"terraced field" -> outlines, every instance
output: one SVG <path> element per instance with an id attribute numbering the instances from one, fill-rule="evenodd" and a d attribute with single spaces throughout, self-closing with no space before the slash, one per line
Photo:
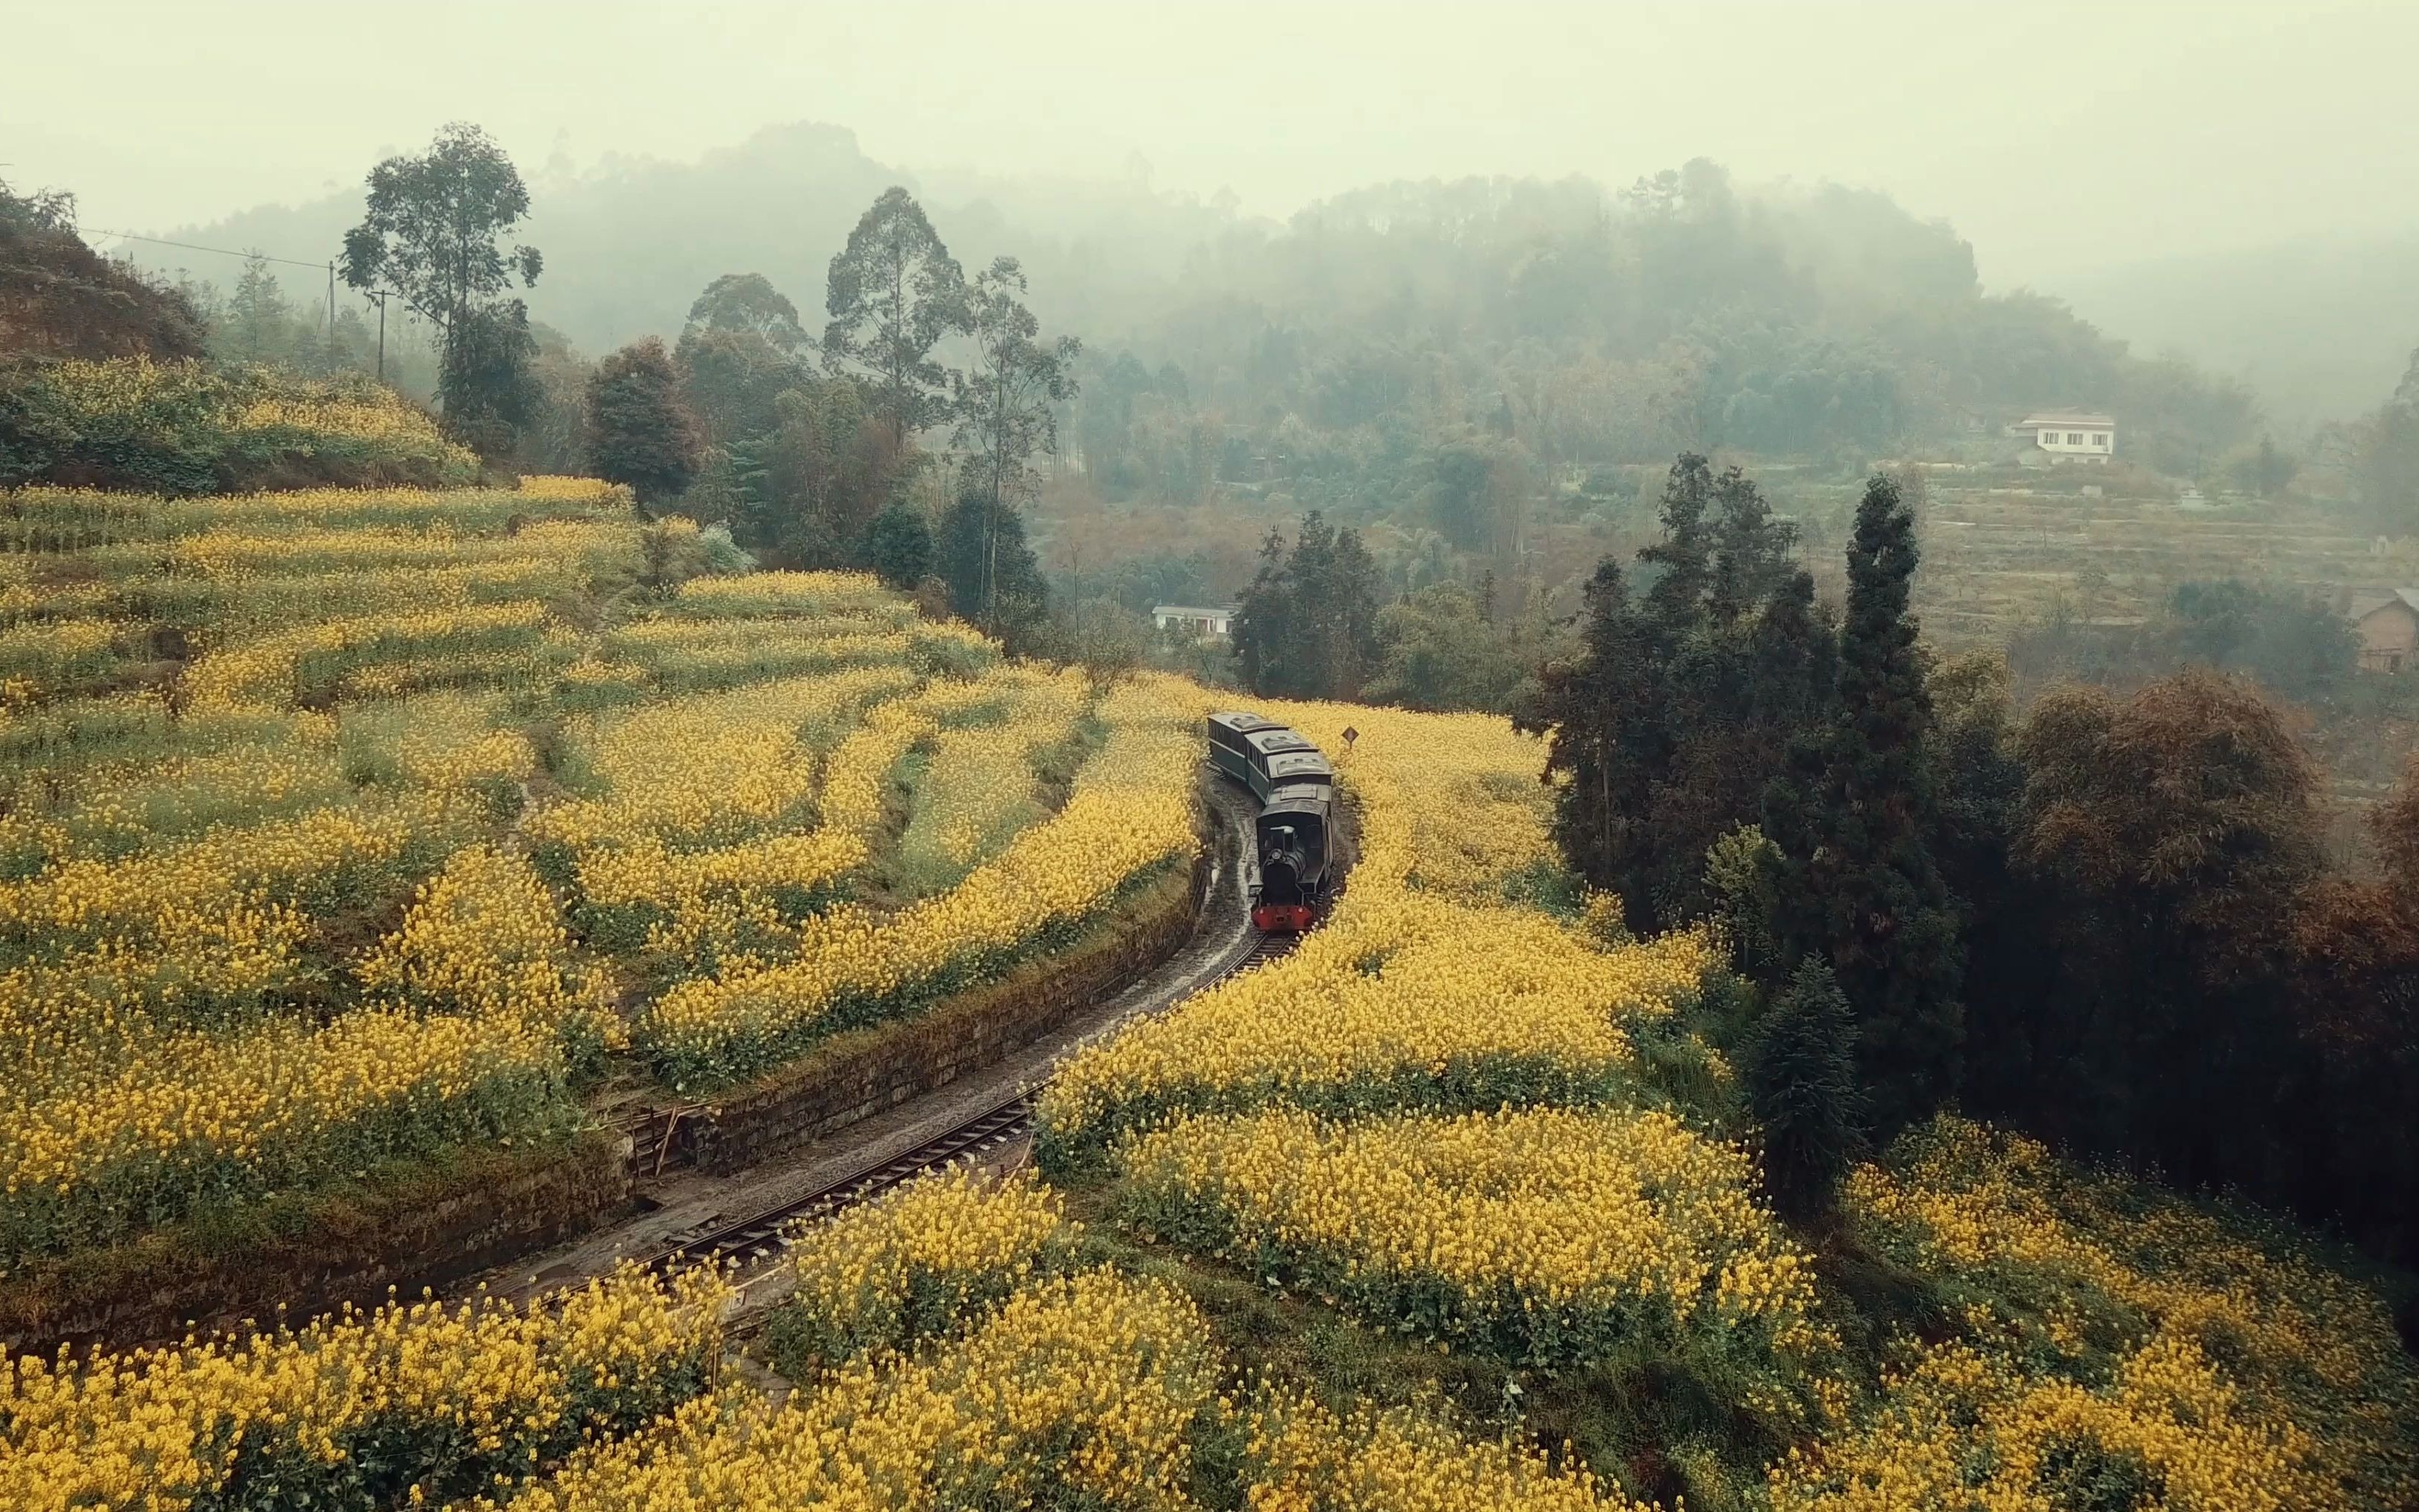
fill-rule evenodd
<path id="1" fill-rule="evenodd" d="M 734 1508 L 1697 1508 L 1836 1512 L 1925 1508 L 2362 1509 L 2419 1498 L 2419 1379 L 2378 1293 L 2273 1224 L 2068 1166 L 2026 1141 L 1944 1118 L 1850 1177 L 1837 1232 L 1794 1232 L 1764 1206 L 1724 1033 L 1723 949 L 1707 932 L 1633 941 L 1556 863 L 1538 744 L 1491 717 L 1272 704 L 1331 753 L 1359 818 L 1359 860 L 1334 916 L 1295 951 L 1083 1047 L 1039 1098 L 1034 1167 L 996 1180 L 962 1170 L 911 1184 L 804 1236 L 782 1262 L 790 1290 L 760 1339 L 731 1336 L 721 1279 L 624 1273 L 537 1306 L 408 1304 L 162 1350 L 0 1362 L 0 1505 L 701 1512 Z M 1190 853 L 1204 690 L 1152 677 L 1100 688 L 1024 665 L 849 577 L 663 577 L 694 543 L 591 485 L 540 484 L 509 493 L 284 496 L 198 506 L 80 495 L 18 495 L 6 519 L 32 598 L 8 722 L 7 931 L 10 1256 L 55 1255 L 335 1171 L 473 1140 L 546 1138 L 610 1074 L 716 1088 L 1053 949 L 1095 911 Z"/>
<path id="2" fill-rule="evenodd" d="M 0 1271 L 457 1146 L 555 1140 L 588 1120 L 582 1101 L 610 1077 L 707 1089 L 772 1066 L 838 1030 L 901 1015 L 1008 967 L 1192 852 L 1192 693 L 1142 682 L 1104 696 L 1078 676 L 1011 665 L 964 628 L 930 625 L 866 578 L 771 574 L 650 580 L 650 562 L 703 558 L 686 522 L 643 527 L 613 488 L 535 479 L 515 491 L 294 493 L 199 501 L 37 489 L 8 497 L 0 526 L 8 579 L 0 747 Z"/>
<path id="3" fill-rule="evenodd" d="M 2169 503 L 1946 487 L 1934 483 L 1923 528 L 1924 569 L 1917 580 L 1917 607 L 1928 637 L 1953 650 L 1999 644 L 2023 623 L 2040 623 L 2062 606 L 2071 618 L 2122 624 L 2145 620 L 2180 582 L 2235 578 L 2276 589 L 2303 591 L 2337 606 L 2352 592 L 2408 586 L 2419 569 L 2409 543 L 2385 543 L 2348 528 L 2339 517 L 2303 506 L 2238 504 L 2189 510 Z"/>

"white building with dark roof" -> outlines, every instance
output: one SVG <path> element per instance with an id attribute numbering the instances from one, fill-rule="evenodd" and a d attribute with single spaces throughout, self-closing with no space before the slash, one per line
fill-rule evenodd
<path id="1" fill-rule="evenodd" d="M 1232 619 L 1238 611 L 1238 606 L 1204 607 L 1162 604 L 1153 607 L 1152 617 L 1157 627 L 1163 631 L 1176 630 L 1190 633 L 1200 639 L 1223 639 L 1230 637 Z"/>
<path id="2" fill-rule="evenodd" d="M 2011 433 L 2030 442 L 2032 449 L 2022 458 L 2029 465 L 2075 461 L 2106 462 L 2113 456 L 2115 442 L 2115 423 L 2110 415 L 2079 411 L 2053 410 L 2029 415 L 2011 427 Z"/>

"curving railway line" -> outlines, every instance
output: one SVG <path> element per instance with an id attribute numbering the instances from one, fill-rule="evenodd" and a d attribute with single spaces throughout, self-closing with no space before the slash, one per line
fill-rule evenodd
<path id="1" fill-rule="evenodd" d="M 661 1189 L 663 1149 L 641 1138 L 636 1168 L 667 1202 L 646 1201 L 646 1211 L 575 1242 L 551 1257 L 530 1257 L 504 1272 L 472 1279 L 485 1295 L 527 1304 L 539 1302 L 630 1259 L 662 1275 L 714 1263 L 737 1271 L 743 1289 L 756 1300 L 755 1287 L 781 1273 L 763 1264 L 785 1249 L 787 1232 L 871 1199 L 954 1161 L 995 1157 L 1030 1134 L 1033 1097 L 1054 1063 L 1078 1045 L 1136 1015 L 1162 1012 L 1219 980 L 1288 953 L 1300 936 L 1261 932 L 1251 919 L 1252 882 L 1256 878 L 1255 824 L 1261 806 L 1255 796 L 1210 770 L 1205 775 L 1215 830 L 1215 859 L 1194 935 L 1175 955 L 1078 1019 L 988 1098 L 970 1099 L 967 1112 L 936 1133 L 932 1118 L 911 1121 L 887 1138 L 863 1140 L 864 1158 L 802 1191 L 783 1165 L 735 1177 L 719 1194 L 701 1189 L 675 1157 L 671 1186 L 689 1195 L 676 1198 Z M 1348 820 L 1339 827 L 1336 861 L 1339 878 L 1348 867 L 1352 839 Z M 901 1105 L 901 1115 L 929 1101 L 948 1106 L 948 1094 L 937 1091 Z M 666 1225 L 681 1208 L 698 1215 L 677 1227 Z M 656 1128 L 655 1142 L 668 1146 L 667 1130 Z"/>
<path id="2" fill-rule="evenodd" d="M 744 1272 L 778 1256 L 791 1230 L 875 1198 L 919 1177 L 963 1160 L 979 1159 L 1029 1135 L 1037 1088 L 1029 1088 L 918 1145 L 874 1162 L 803 1196 L 680 1241 L 642 1261 L 645 1268 L 663 1275 L 712 1263 Z M 1297 934 L 1262 934 L 1255 929 L 1226 949 L 1216 967 L 1198 980 L 1192 992 L 1288 953 L 1301 937 Z M 1225 862 L 1210 886 L 1221 886 Z M 1145 1011 L 1164 1010 L 1168 1001 Z"/>

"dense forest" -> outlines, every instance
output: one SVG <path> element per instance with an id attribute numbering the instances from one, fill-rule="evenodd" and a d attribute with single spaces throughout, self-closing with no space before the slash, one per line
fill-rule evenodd
<path id="1" fill-rule="evenodd" d="M 1628 927 L 1643 933 L 1717 918 L 1734 945 L 1747 991 L 1737 1044 L 1783 1160 L 1773 1174 L 1781 1196 L 1814 1210 L 1866 1136 L 1881 1143 L 1950 1102 L 2193 1188 L 2244 1191 L 2407 1262 L 2419 1257 L 2419 1148 L 2409 1138 L 2419 1105 L 2419 766 L 2371 817 L 2378 868 L 2367 877 L 2331 872 L 2322 856 L 2316 768 L 2276 703 L 2202 660 L 2125 694 L 2069 685 L 2011 709 L 2004 660 L 1985 654 L 1944 661 L 1922 649 L 1908 602 L 1920 562 L 1911 510 L 1888 478 L 1867 485 L 1848 548 L 1845 601 L 1823 606 L 1790 553 L 1795 537 L 1748 476 L 1688 455 L 1672 468 L 1661 503 L 1662 534 L 1638 554 L 1637 583 L 1610 557 L 1592 579 L 1576 654 L 1550 663 L 1517 717 L 1551 740 L 1557 841 L 1573 869 L 1625 903 Z M 2221 606 L 2193 601 L 2184 619 L 2211 632 Z"/>
<path id="2" fill-rule="evenodd" d="M 1681 445 L 1846 455 L 1957 431 L 1968 418 L 2050 405 L 2118 407 L 2141 417 L 2146 457 L 2182 469 L 2240 440 L 2252 422 L 2249 395 L 2175 362 L 2138 359 L 2054 300 L 2025 293 L 1984 295 L 1966 243 L 1875 193 L 1837 187 L 1747 189 L 1702 159 L 1626 185 L 1499 179 L 1380 185 L 1335 196 L 1277 224 L 1127 188 L 937 181 L 918 193 L 963 256 L 1018 255 L 1045 323 L 1085 335 L 1108 383 L 1084 445 L 1107 450 L 1106 471 L 1177 497 L 1274 463 L 1348 500 L 1384 489 L 1395 449 L 1441 424 L 1482 424 L 1506 405 L 1540 465 L 1650 460 Z M 557 272 L 531 300 L 533 316 L 590 351 L 675 327 L 693 292 L 725 271 L 755 270 L 795 298 L 811 291 L 855 211 L 901 176 L 863 156 L 846 131 L 805 125 L 772 130 L 694 164 L 630 163 L 534 185 L 531 236 L 555 251 Z M 340 237 L 352 208 L 340 197 L 296 208 L 256 210 L 188 234 L 212 245 L 320 248 Z M 1139 436 L 1126 424 L 1137 400 L 1150 418 Z M 1215 433 L 1205 446 L 1186 433 L 1204 423 Z"/>

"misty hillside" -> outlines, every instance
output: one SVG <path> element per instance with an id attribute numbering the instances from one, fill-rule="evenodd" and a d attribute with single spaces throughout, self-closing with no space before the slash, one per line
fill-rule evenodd
<path id="1" fill-rule="evenodd" d="M 1683 446 L 1714 446 L 1766 455 L 1872 456 L 1910 440 L 1986 434 L 2032 407 L 2084 406 L 2124 410 L 2134 455 L 2164 470 L 2192 471 L 2245 440 L 2255 421 L 2249 394 L 2174 363 L 2144 362 L 2051 299 L 1984 293 L 1970 247 L 1945 223 L 1919 219 L 1882 193 L 1837 188 L 1757 190 L 1703 159 L 1616 188 L 1582 178 L 1400 182 L 1362 188 L 1305 208 L 1282 226 L 1130 182 L 920 178 L 866 157 L 846 130 L 793 123 L 688 163 L 612 161 L 580 175 L 556 164 L 536 173 L 529 237 L 547 255 L 531 310 L 592 353 L 649 332 L 675 333 L 695 293 L 722 272 L 761 271 L 813 316 L 829 260 L 866 203 L 894 181 L 917 190 L 962 264 L 975 268 L 1004 252 L 1023 258 L 1044 323 L 1083 337 L 1099 364 L 1130 353 L 1163 390 L 1124 379 L 1132 398 L 1180 401 L 1265 451 L 1311 445 L 1274 435 L 1287 416 L 1315 431 L 1336 469 L 1365 474 L 1394 425 L 1517 424 L 1547 464 L 1643 461 Z M 310 258 L 335 245 L 359 210 L 350 193 L 182 230 L 178 239 Z"/>
<path id="2" fill-rule="evenodd" d="M 676 332 L 700 288 L 725 271 L 762 271 L 811 316 L 820 312 L 826 267 L 867 203 L 891 184 L 906 184 L 923 200 L 962 262 L 974 267 L 1003 252 L 1020 255 L 1034 275 L 1037 296 L 1053 324 L 1092 332 L 1164 301 L 1168 281 L 1196 246 L 1235 224 L 1227 213 L 1154 194 L 1144 185 L 1040 179 L 999 181 L 961 175 L 922 176 L 870 159 L 844 128 L 803 122 L 763 129 L 736 146 L 686 163 L 611 158 L 577 174 L 561 162 L 529 166 L 532 207 L 527 239 L 547 253 L 546 272 L 529 297 L 532 314 L 593 353 L 646 334 Z M 163 234 L 209 246 L 259 249 L 305 261 L 332 255 L 362 211 L 357 189 L 294 206 L 266 206 Z M 136 248 L 138 262 L 225 280 L 217 261 L 162 248 Z M 292 290 L 309 294 L 303 273 Z"/>
<path id="3" fill-rule="evenodd" d="M 2260 249 L 2123 264 L 2057 281 L 2057 292 L 2106 329 L 2124 332 L 2144 350 L 2175 350 L 2251 386 L 2278 424 L 2295 427 L 2365 412 L 2391 390 L 2419 342 L 2419 234 L 2364 240 L 2301 239 Z"/>

